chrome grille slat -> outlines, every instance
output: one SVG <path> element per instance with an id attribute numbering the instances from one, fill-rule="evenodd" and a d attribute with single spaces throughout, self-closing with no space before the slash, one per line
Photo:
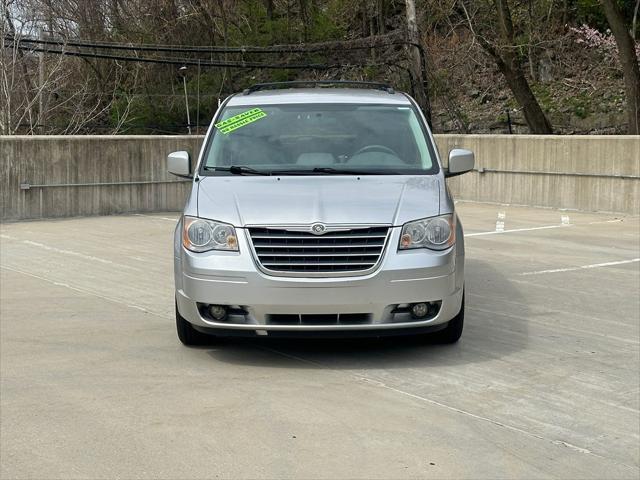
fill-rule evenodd
<path id="1" fill-rule="evenodd" d="M 388 226 L 377 226 L 375 227 L 353 227 L 328 232 L 323 235 L 316 235 L 295 229 L 260 227 L 249 227 L 248 232 L 257 260 L 264 269 L 285 274 L 314 274 L 364 272 L 372 269 L 379 262 L 385 245 L 389 230 Z"/>
<path id="2" fill-rule="evenodd" d="M 324 266 L 328 267 L 333 266 L 371 266 L 375 265 L 375 262 L 371 263 L 357 262 L 319 262 L 311 263 L 313 262 L 295 263 L 286 263 L 287 266 L 301 266 L 305 267 L 312 266 Z M 268 267 L 281 266 L 286 264 L 281 263 L 263 262 L 263 265 Z"/>
<path id="3" fill-rule="evenodd" d="M 295 239 L 308 239 L 308 236 L 298 235 L 293 234 L 289 236 L 283 235 L 258 235 L 252 236 L 253 240 L 262 239 L 288 239 L 286 240 Z M 353 238 L 375 238 L 382 239 L 386 238 L 386 235 L 354 235 L 348 236 L 342 235 L 328 234 L 321 237 L 323 239 L 330 239 Z"/>
<path id="4" fill-rule="evenodd" d="M 350 257 L 354 256 L 363 257 L 363 256 L 370 257 L 368 256 L 378 257 L 380 253 L 367 253 L 363 252 L 349 253 L 316 253 L 312 254 L 306 253 L 278 253 L 272 252 L 268 253 L 264 252 L 260 252 L 260 257 L 306 257 L 310 255 L 317 257 Z"/>
<path id="5" fill-rule="evenodd" d="M 254 246 L 256 249 L 263 248 L 300 248 L 304 249 L 325 248 L 357 248 L 374 247 L 381 248 L 385 243 L 369 244 L 329 244 L 325 245 L 315 244 L 310 244 L 306 245 L 300 244 L 289 244 L 285 245 L 269 244 L 256 244 L 254 241 Z"/>

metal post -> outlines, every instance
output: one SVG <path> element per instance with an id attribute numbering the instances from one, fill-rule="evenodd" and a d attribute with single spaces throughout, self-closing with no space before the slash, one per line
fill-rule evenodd
<path id="1" fill-rule="evenodd" d="M 38 131 L 40 134 L 44 134 L 44 102 L 43 98 L 44 88 L 44 49 L 41 49 L 38 55 L 39 78 L 38 93 Z M 40 40 L 44 39 L 43 27 L 38 27 L 38 36 Z"/>
<path id="2" fill-rule="evenodd" d="M 186 80 L 186 72 L 187 68 L 186 66 L 182 66 L 179 70 L 182 75 L 183 79 L 183 83 L 185 98 L 187 121 L 188 134 L 190 135 L 192 134 L 191 129 L 191 123 L 190 118 L 188 98 Z"/>
<path id="3" fill-rule="evenodd" d="M 197 100 L 196 121 L 196 134 L 200 133 L 199 132 L 199 118 L 200 96 L 200 72 L 201 74 L 200 60 L 198 60 L 198 65 L 197 86 Z"/>

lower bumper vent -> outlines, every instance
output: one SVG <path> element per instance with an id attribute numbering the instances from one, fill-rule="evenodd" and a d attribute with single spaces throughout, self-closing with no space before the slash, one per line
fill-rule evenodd
<path id="1" fill-rule="evenodd" d="M 371 314 L 367 313 L 347 313 L 343 314 L 271 314 L 266 316 L 267 324 L 276 325 L 353 325 L 370 323 L 371 318 Z"/>

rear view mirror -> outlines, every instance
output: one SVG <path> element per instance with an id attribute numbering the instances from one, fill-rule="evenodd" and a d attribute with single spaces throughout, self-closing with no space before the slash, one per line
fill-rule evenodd
<path id="1" fill-rule="evenodd" d="M 451 150 L 449 154 L 449 160 L 448 167 L 445 171 L 445 177 L 451 177 L 463 174 L 473 169 L 475 161 L 473 152 L 469 150 L 456 148 Z"/>
<path id="2" fill-rule="evenodd" d="M 191 165 L 190 156 L 188 152 L 184 151 L 177 151 L 169 154 L 167 158 L 167 168 L 168 172 L 179 177 L 192 178 L 191 171 Z"/>

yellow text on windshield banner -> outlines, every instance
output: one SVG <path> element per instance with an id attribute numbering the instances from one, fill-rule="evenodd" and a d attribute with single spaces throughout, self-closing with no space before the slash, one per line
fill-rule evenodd
<path id="1" fill-rule="evenodd" d="M 219 130 L 224 134 L 227 134 L 235 130 L 267 116 L 267 115 L 261 108 L 254 108 L 252 109 L 231 117 L 214 125 Z"/>

